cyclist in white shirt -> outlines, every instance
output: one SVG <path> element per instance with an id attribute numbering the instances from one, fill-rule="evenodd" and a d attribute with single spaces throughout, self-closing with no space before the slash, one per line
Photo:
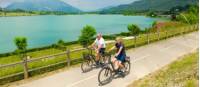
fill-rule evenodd
<path id="1" fill-rule="evenodd" d="M 102 36 L 102 34 L 98 34 L 95 41 L 93 42 L 92 47 L 95 48 L 96 58 L 96 64 L 100 64 L 99 59 L 100 61 L 100 55 L 104 54 L 105 52 L 105 50 L 106 46 L 105 41 Z"/>

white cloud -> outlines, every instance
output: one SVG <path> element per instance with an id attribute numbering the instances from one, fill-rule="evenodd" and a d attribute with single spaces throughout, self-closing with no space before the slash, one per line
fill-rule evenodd
<path id="1" fill-rule="evenodd" d="M 126 4 L 130 3 L 134 1 L 137 1 L 135 0 L 61 0 L 71 5 L 84 11 L 91 11 L 106 7 L 110 6 L 114 6 L 122 4 Z M 25 0 L 0 0 L 0 7 L 4 7 L 2 8 L 6 7 L 13 2 L 21 2 Z"/>
<path id="2" fill-rule="evenodd" d="M 110 6 L 114 6 L 122 4 L 126 4 L 130 3 L 134 1 L 137 1 L 135 0 L 61 0 L 73 6 L 85 11 L 90 11 L 95 10 L 106 7 Z"/>
<path id="3" fill-rule="evenodd" d="M 25 0 L 0 0 L 0 7 L 5 8 L 9 5 L 14 2 L 23 2 Z"/>

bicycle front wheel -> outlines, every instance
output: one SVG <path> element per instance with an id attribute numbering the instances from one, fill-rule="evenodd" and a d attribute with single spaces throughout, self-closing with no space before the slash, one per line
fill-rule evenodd
<path id="1" fill-rule="evenodd" d="M 112 77 L 112 71 L 109 67 L 105 67 L 101 69 L 98 75 L 98 81 L 100 85 L 104 85 L 109 83 L 110 81 L 111 83 Z"/>
<path id="2" fill-rule="evenodd" d="M 126 76 L 127 75 L 130 73 L 131 65 L 130 61 L 128 61 L 124 63 L 125 71 L 124 70 Z"/>

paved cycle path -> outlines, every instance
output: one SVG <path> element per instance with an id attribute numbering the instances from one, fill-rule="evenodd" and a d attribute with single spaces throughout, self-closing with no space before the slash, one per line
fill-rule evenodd
<path id="1" fill-rule="evenodd" d="M 131 61 L 132 65 L 131 66 L 131 70 L 130 74 L 123 78 L 116 78 L 112 80 L 112 82 L 106 85 L 102 86 L 103 87 L 125 87 L 133 81 L 145 76 L 152 72 L 159 69 L 168 64 L 178 59 L 178 57 L 179 57 L 194 51 L 199 48 L 199 41 L 198 32 L 194 32 L 181 36 L 174 37 L 169 39 L 153 43 L 149 45 L 142 46 L 135 49 L 131 49 L 127 51 L 127 55 L 131 56 Z M 97 80 L 99 69 L 94 69 L 91 71 L 83 74 L 79 66 L 66 71 L 62 72 L 36 80 L 23 84 L 16 86 L 19 87 L 99 87 L 98 80 Z"/>

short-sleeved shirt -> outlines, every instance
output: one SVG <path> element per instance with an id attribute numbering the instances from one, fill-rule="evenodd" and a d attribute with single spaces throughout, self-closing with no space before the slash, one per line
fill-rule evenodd
<path id="1" fill-rule="evenodd" d="M 102 48 L 106 48 L 105 40 L 102 38 L 99 40 L 97 39 L 96 38 L 95 43 L 97 46 L 102 45 Z"/>
<path id="2" fill-rule="evenodd" d="M 117 49 L 117 53 L 119 51 L 122 46 L 122 49 L 119 55 L 126 55 L 125 48 L 124 44 L 118 43 L 116 43 L 115 46 Z"/>

